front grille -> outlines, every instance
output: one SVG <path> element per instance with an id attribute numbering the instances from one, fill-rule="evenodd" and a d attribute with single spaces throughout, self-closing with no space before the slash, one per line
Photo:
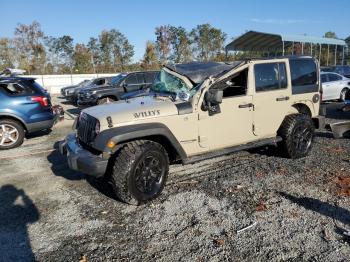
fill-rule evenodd
<path id="1" fill-rule="evenodd" d="M 77 125 L 77 134 L 79 141 L 88 146 L 93 141 L 96 136 L 96 133 L 95 128 L 98 120 L 95 118 L 85 113 L 81 113 Z"/>

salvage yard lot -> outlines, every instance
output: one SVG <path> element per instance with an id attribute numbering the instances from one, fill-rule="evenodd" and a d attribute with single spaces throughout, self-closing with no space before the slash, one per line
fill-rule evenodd
<path id="1" fill-rule="evenodd" d="M 61 140 L 70 132 L 73 121 L 67 115 L 65 120 L 57 125 L 51 133 L 33 137 L 25 142 L 21 148 L 0 152 L 0 261 L 20 260 L 24 261 L 34 259 L 41 261 L 77 261 L 84 256 L 90 261 L 132 260 L 145 261 L 154 260 L 169 261 L 184 260 L 188 261 L 251 260 L 297 260 L 344 261 L 350 258 L 350 239 L 342 233 L 350 228 L 350 139 L 334 140 L 330 132 L 318 132 L 310 155 L 304 159 L 292 160 L 280 157 L 271 150 L 262 149 L 242 152 L 185 166 L 177 165 L 171 167 L 168 182 L 161 196 L 152 202 L 138 207 L 127 205 L 116 200 L 111 188 L 104 183 L 68 169 L 65 158 L 57 152 L 57 141 Z M 328 105 L 328 122 L 350 119 L 350 112 L 339 112 L 340 104 Z M 71 106 L 64 105 L 72 114 L 78 111 Z"/>

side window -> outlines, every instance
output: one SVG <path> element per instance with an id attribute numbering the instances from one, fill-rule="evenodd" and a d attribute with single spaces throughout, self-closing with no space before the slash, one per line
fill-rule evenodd
<path id="1" fill-rule="evenodd" d="M 266 64 L 257 64 L 254 66 L 255 76 L 255 82 L 256 92 L 268 91 L 272 90 L 283 89 L 287 87 L 286 69 L 284 63 L 270 63 Z"/>
<path id="2" fill-rule="evenodd" d="M 0 90 L 8 94 L 9 95 L 18 95 L 25 94 L 27 93 L 27 89 L 21 85 L 17 83 L 7 83 L 9 84 L 2 83 L 4 84 L 0 84 Z"/>
<path id="3" fill-rule="evenodd" d="M 223 80 L 219 82 L 214 84 L 211 88 L 216 89 L 223 90 L 223 96 L 224 100 L 226 98 L 238 96 L 246 95 L 247 89 L 247 83 L 248 69 L 246 69 L 239 72 L 238 72 Z"/>
<path id="4" fill-rule="evenodd" d="M 330 82 L 335 81 L 339 81 L 343 79 L 338 75 L 332 74 L 330 74 L 328 75 L 329 79 Z"/>
<path id="5" fill-rule="evenodd" d="M 141 84 L 145 83 L 144 77 L 144 73 L 138 73 L 137 75 L 136 73 L 137 80 L 137 84 Z"/>
<path id="6" fill-rule="evenodd" d="M 329 74 L 322 74 L 321 77 L 321 82 L 324 83 L 328 82 L 328 80 L 327 75 Z"/>
<path id="7" fill-rule="evenodd" d="M 290 65 L 292 85 L 292 93 L 295 94 L 314 92 L 318 92 L 317 77 L 317 68 L 316 64 L 313 59 L 290 59 Z"/>
<path id="8" fill-rule="evenodd" d="M 95 84 L 99 86 L 102 85 L 104 85 L 105 81 L 105 79 L 101 79 L 97 80 Z"/>
<path id="9" fill-rule="evenodd" d="M 139 83 L 137 82 L 137 78 L 136 74 L 130 74 L 125 81 L 126 84 L 131 85 Z"/>
<path id="10" fill-rule="evenodd" d="M 146 83 L 153 83 L 157 74 L 157 72 L 148 72 L 146 73 L 145 74 L 145 79 Z"/>

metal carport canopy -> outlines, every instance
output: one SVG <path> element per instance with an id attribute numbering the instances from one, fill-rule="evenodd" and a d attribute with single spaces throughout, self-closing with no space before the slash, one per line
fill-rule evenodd
<path id="1" fill-rule="evenodd" d="M 347 46 L 344 40 L 335 39 L 329 38 L 308 36 L 302 35 L 295 35 L 275 34 L 267 33 L 252 31 L 248 31 L 248 32 L 238 37 L 226 46 L 226 51 L 256 51 L 283 50 L 284 46 L 284 42 L 305 43 L 320 45 L 327 45 L 342 46 L 346 47 Z"/>
<path id="2" fill-rule="evenodd" d="M 345 41 L 348 45 L 350 48 L 350 35 L 349 37 L 345 39 Z"/>

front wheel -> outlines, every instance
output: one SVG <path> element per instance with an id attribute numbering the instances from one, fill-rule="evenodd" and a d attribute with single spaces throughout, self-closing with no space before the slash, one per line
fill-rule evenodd
<path id="1" fill-rule="evenodd" d="M 279 144 L 279 148 L 281 149 L 283 155 L 287 157 L 295 159 L 307 156 L 311 148 L 313 140 L 314 132 L 314 125 L 309 115 L 303 114 L 294 114 L 286 117 L 282 124 L 280 129 L 278 133 L 282 138 L 282 140 Z"/>
<path id="2" fill-rule="evenodd" d="M 24 130 L 23 126 L 18 122 L 14 120 L 8 119 L 2 119 L 4 120 L 0 120 L 0 150 L 12 149 L 13 148 L 20 146 L 23 142 L 25 133 Z"/>
<path id="3" fill-rule="evenodd" d="M 117 154 L 111 176 L 111 181 L 115 192 L 118 198 L 123 201 L 130 204 L 137 205 L 151 200 L 157 197 L 162 191 L 165 185 L 169 169 L 169 161 L 167 153 L 163 146 L 155 142 L 147 140 L 137 140 L 124 145 Z"/>

